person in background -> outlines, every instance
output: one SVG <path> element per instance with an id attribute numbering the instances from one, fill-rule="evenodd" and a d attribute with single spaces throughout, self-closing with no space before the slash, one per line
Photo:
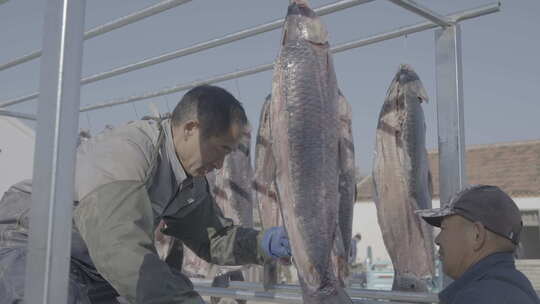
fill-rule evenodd
<path id="1" fill-rule="evenodd" d="M 357 248 L 358 244 L 361 240 L 361 235 L 362 234 L 358 233 L 354 235 L 351 241 L 349 256 L 349 260 L 348 261 L 351 266 L 356 263 L 357 257 Z"/>

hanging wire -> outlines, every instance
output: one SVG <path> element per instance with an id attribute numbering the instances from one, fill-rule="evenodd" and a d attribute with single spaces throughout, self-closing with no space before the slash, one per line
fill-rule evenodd
<path id="1" fill-rule="evenodd" d="M 239 78 L 236 78 L 235 81 L 237 91 L 238 99 L 239 100 L 241 101 L 242 99 L 239 83 Z M 238 69 L 235 70 L 238 71 Z"/>
<path id="2" fill-rule="evenodd" d="M 405 63 L 413 65 L 414 61 L 414 42 L 412 39 L 409 44 L 409 36 L 410 35 L 405 35 L 403 36 L 404 46 L 404 60 L 407 60 L 407 62 Z M 411 44 L 411 47 L 408 46 Z"/>
<path id="3" fill-rule="evenodd" d="M 404 58 L 407 62 L 404 63 L 408 64 L 412 64 L 412 62 L 410 62 L 409 54 L 408 49 L 408 35 L 404 35 L 403 37 L 404 45 L 404 54 L 405 54 Z"/>
<path id="4" fill-rule="evenodd" d="M 85 112 L 88 126 L 89 130 L 93 130 L 92 124 L 91 124 L 89 112 Z"/>
<path id="5" fill-rule="evenodd" d="M 131 103 L 131 104 L 133 107 L 135 114 L 138 120 L 139 118 L 140 120 L 140 115 L 138 113 L 136 108 L 135 103 Z"/>
<path id="6" fill-rule="evenodd" d="M 168 110 L 169 111 L 167 112 L 172 114 L 172 112 L 169 104 L 169 100 L 167 95 L 164 95 L 164 96 L 166 100 L 166 105 Z"/>

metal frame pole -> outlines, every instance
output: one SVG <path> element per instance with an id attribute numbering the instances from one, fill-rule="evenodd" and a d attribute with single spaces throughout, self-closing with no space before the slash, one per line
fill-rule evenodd
<path id="1" fill-rule="evenodd" d="M 15 112 L 11 111 L 0 110 L 0 116 L 6 116 L 18 118 L 23 119 L 36 121 L 36 116 L 32 114 L 28 114 L 19 112 Z"/>
<path id="2" fill-rule="evenodd" d="M 447 205 L 451 195 L 464 187 L 467 182 L 465 159 L 465 136 L 463 86 L 460 25 L 456 24 L 442 29 L 435 30 L 436 85 L 437 107 L 439 165 L 439 194 L 441 207 Z M 452 280 L 442 273 L 442 264 L 439 263 L 440 288 L 447 286 Z"/>
<path id="3" fill-rule="evenodd" d="M 448 18 L 430 10 L 430 9 L 424 7 L 411 0 L 388 0 L 391 2 L 416 14 L 429 20 L 439 25 L 444 27 L 453 25 L 452 23 Z"/>
<path id="4" fill-rule="evenodd" d="M 30 230 L 25 280 L 25 302 L 31 304 L 57 304 L 66 303 L 70 255 L 72 209 L 74 182 L 74 170 L 80 98 L 80 86 L 85 10 L 85 0 L 48 0 L 46 11 L 43 39 L 43 54 L 41 62 L 40 87 L 41 94 L 38 109 L 38 122 L 34 160 L 32 207 L 30 211 Z"/>
<path id="5" fill-rule="evenodd" d="M 375 290 L 355 288 L 346 288 L 345 291 L 350 297 L 355 298 L 393 301 L 421 303 L 433 303 L 438 302 L 438 298 L 436 294 L 430 293 L 408 292 L 397 291 Z M 297 295 L 302 293 L 302 288 L 296 284 L 276 284 L 271 289 L 266 291 L 269 294 L 284 294 Z M 229 284 L 229 290 L 245 290 L 253 292 L 265 291 L 264 286 L 260 283 L 249 282 L 231 281 Z M 212 287 L 212 280 L 204 279 L 190 279 L 194 285 L 196 290 Z"/>
<path id="6" fill-rule="evenodd" d="M 133 96 L 111 100 L 101 103 L 84 107 L 79 111 L 84 112 L 148 99 L 171 94 L 189 89 L 202 84 L 212 84 L 255 74 L 273 69 L 273 63 L 269 63 L 209 78 L 194 81 L 187 83 L 179 84 L 156 91 L 149 92 Z M 439 27 L 432 22 L 428 21 L 412 25 L 402 27 L 380 34 L 376 34 L 366 38 L 345 43 L 332 47 L 331 51 L 335 54 L 352 49 L 357 48 L 406 35 L 407 35 Z M 456 22 L 470 19 L 500 11 L 500 5 L 496 3 L 460 12 L 447 16 L 447 18 Z"/>
<path id="7" fill-rule="evenodd" d="M 209 287 L 201 286 L 195 286 L 195 290 L 203 296 L 220 297 L 240 299 L 256 302 L 265 302 L 289 304 L 299 304 L 303 303 L 302 296 L 300 293 L 292 293 L 271 291 L 251 290 L 229 288 Z M 352 295 L 350 295 L 352 302 L 356 304 L 369 304 L 386 303 L 390 304 L 397 303 L 403 304 L 420 303 L 439 303 L 437 296 L 433 294 L 422 294 L 417 295 L 414 299 L 401 298 L 397 300 L 387 300 L 381 303 L 380 299 L 376 299 L 369 297 L 359 297 Z"/>
<path id="8" fill-rule="evenodd" d="M 465 139 L 463 85 L 461 47 L 461 33 L 460 26 L 456 25 L 441 29 L 435 31 L 436 57 L 436 83 L 439 159 L 440 196 L 441 204 L 446 204 L 451 195 L 459 190 L 466 184 L 465 147 Z"/>
<path id="9" fill-rule="evenodd" d="M 111 31 L 151 16 L 155 15 L 172 8 L 186 3 L 192 0 L 166 0 L 131 14 L 96 27 L 86 32 L 84 36 L 85 40 L 107 33 Z M 42 52 L 41 50 L 37 50 L 3 64 L 0 64 L 0 71 L 4 70 L 9 68 L 35 59 L 41 56 Z"/>
<path id="10" fill-rule="evenodd" d="M 81 80 L 82 84 L 87 84 L 127 73 L 178 58 L 227 44 L 263 33 L 280 28 L 285 19 L 279 19 L 271 22 L 246 29 L 217 38 L 196 44 L 186 48 L 181 49 L 154 57 L 142 60 L 142 61 L 118 67 L 108 71 L 85 77 Z M 320 16 L 333 13 L 344 9 L 374 1 L 375 0 L 343 0 L 314 9 L 314 11 Z M 0 102 L 0 108 L 9 106 L 35 99 L 39 96 L 39 91 L 31 94 Z"/>

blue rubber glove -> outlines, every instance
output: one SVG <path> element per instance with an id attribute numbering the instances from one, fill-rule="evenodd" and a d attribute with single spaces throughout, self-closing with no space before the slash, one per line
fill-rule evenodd
<path id="1" fill-rule="evenodd" d="M 276 258 L 291 257 L 291 250 L 289 240 L 286 232 L 284 228 L 285 227 L 277 226 L 276 227 L 272 227 L 266 230 L 261 241 L 261 246 L 266 254 L 269 256 Z"/>

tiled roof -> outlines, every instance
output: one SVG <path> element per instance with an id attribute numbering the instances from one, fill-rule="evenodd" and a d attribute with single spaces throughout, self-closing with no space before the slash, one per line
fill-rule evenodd
<path id="1" fill-rule="evenodd" d="M 486 184 L 499 186 L 506 192 L 514 197 L 533 197 L 540 196 L 540 140 L 531 141 L 515 142 L 496 144 L 469 146 L 466 151 L 466 162 L 468 181 L 469 184 Z M 357 184 L 357 201 L 371 201 L 373 188 L 372 177 L 367 176 Z M 439 176 L 438 151 L 429 151 L 429 158 L 430 167 L 433 179 L 434 189 L 433 198 L 439 198 Z"/>

